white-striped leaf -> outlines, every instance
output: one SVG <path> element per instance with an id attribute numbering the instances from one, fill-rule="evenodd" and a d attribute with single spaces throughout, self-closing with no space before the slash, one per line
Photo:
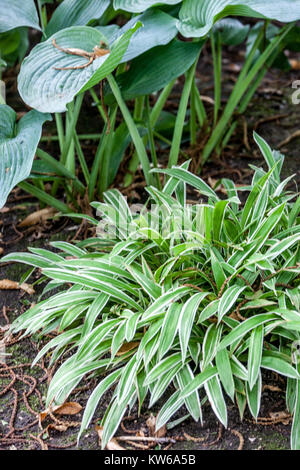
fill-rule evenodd
<path id="1" fill-rule="evenodd" d="M 184 363 L 186 356 L 190 337 L 196 314 L 199 306 L 201 302 L 208 294 L 208 292 L 195 293 L 184 305 L 183 305 L 180 316 L 178 328 L 179 332 L 179 336 L 181 348 L 182 358 L 182 363 Z"/>

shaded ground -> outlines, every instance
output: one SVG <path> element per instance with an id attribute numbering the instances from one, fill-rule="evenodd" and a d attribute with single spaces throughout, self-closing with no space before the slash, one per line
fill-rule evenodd
<path id="1" fill-rule="evenodd" d="M 109 395 L 103 398 L 91 426 L 84 434 L 77 448 L 76 442 L 81 413 L 74 416 L 48 416 L 42 424 L 43 430 L 38 426 L 38 415 L 44 408 L 48 380 L 54 371 L 47 367 L 47 361 L 31 369 L 30 364 L 42 345 L 34 338 L 27 338 L 20 340 L 14 338 L 6 349 L 7 356 L 6 365 L 0 362 L 0 449 L 20 449 L 24 450 L 41 449 L 99 449 L 98 438 L 95 425 L 105 410 L 108 403 Z M 263 394 L 259 424 L 255 424 L 247 412 L 242 423 L 235 405 L 228 403 L 229 427 L 226 431 L 217 421 L 209 405 L 203 406 L 203 427 L 189 419 L 167 431 L 163 438 L 168 442 L 160 444 L 154 444 L 149 448 L 180 450 L 208 449 L 281 450 L 289 448 L 290 421 L 285 412 L 284 381 L 274 374 L 269 373 L 264 376 L 265 390 Z M 28 302 L 32 302 L 32 297 L 11 291 L 1 294 L 0 307 L 1 315 L 0 328 L 4 326 L 22 311 Z M 147 421 L 151 412 L 144 406 L 141 418 L 137 418 L 137 410 L 133 409 L 130 418 L 125 418 L 117 434 L 119 436 L 150 436 Z M 84 407 L 96 381 L 89 379 L 73 392 L 69 400 L 78 403 Z M 127 448 L 148 449 L 148 442 L 137 442 L 123 441 L 118 443 Z M 186 410 L 182 409 L 173 417 L 173 421 L 185 415 Z M 156 415 L 159 405 L 151 411 Z M 9 268 L 6 273 L 11 273 Z"/>
<path id="2" fill-rule="evenodd" d="M 38 415 L 43 408 L 48 381 L 54 371 L 47 368 L 47 362 L 30 370 L 30 364 L 42 345 L 34 338 L 12 338 L 11 343 L 6 349 L 6 365 L 0 363 L 0 449 L 76 448 L 76 438 L 81 415 L 62 417 L 48 416 L 43 423 L 44 432 L 38 426 Z M 298 78 L 299 72 L 283 73 L 271 71 L 265 79 L 235 133 L 232 140 L 219 158 L 214 157 L 203 169 L 203 178 L 211 184 L 221 177 L 231 177 L 238 185 L 248 182 L 251 176 L 250 163 L 261 167 L 263 162 L 252 138 L 253 128 L 273 147 L 278 148 L 286 155 L 284 177 L 296 173 L 295 179 L 290 183 L 293 187 L 300 182 L 299 151 L 300 137 L 290 138 L 299 130 L 300 106 L 291 104 L 292 82 Z M 244 422 L 240 421 L 239 412 L 233 404 L 229 404 L 229 429 L 225 430 L 220 427 L 209 406 L 204 406 L 204 422 L 203 427 L 189 419 L 167 431 L 166 438 L 174 441 L 160 444 L 162 448 L 181 449 L 233 449 L 270 450 L 289 449 L 290 422 L 285 413 L 285 384 L 272 373 L 264 375 L 265 386 L 258 425 L 254 423 L 246 412 Z M 49 241 L 55 239 L 71 239 L 75 236 L 81 237 L 87 234 L 87 227 L 81 227 L 64 218 L 52 224 L 19 229 L 16 223 L 27 214 L 37 209 L 27 197 L 19 191 L 14 191 L 7 206 L 12 210 L 0 212 L 0 245 L 5 253 L 25 250 L 28 245 L 46 247 Z M 0 291 L 0 340 L 10 322 L 36 300 L 36 295 L 30 296 L 22 291 Z M 146 422 L 150 412 L 145 409 L 139 420 L 134 409 L 132 419 L 125 419 L 117 435 L 150 435 Z M 107 400 L 104 396 L 94 421 L 80 442 L 79 449 L 99 449 L 97 433 L 94 428 L 98 417 L 102 416 Z M 224 58 L 224 74 L 225 94 L 237 77 L 231 64 L 239 65 L 242 59 L 232 52 L 228 52 Z M 205 56 L 199 75 L 201 86 L 201 94 L 212 97 L 211 61 L 209 56 Z M 16 96 L 15 71 L 10 71 L 7 77 L 8 89 L 8 103 L 21 112 L 27 110 Z M 8 265 L 0 268 L 0 278 L 19 280 L 26 269 L 20 265 Z M 69 399 L 84 406 L 92 389 L 92 383 L 84 382 Z M 134 184 L 125 194 L 135 199 L 141 196 L 143 176 L 137 173 Z M 176 112 L 180 82 L 168 104 L 169 110 Z M 196 161 L 201 155 L 201 134 L 195 149 L 185 149 Z M 147 442 L 119 442 L 123 447 L 146 448 Z M 95 150 L 93 141 L 87 141 L 83 143 L 92 161 Z M 97 132 L 98 120 L 88 119 L 89 132 Z M 44 143 L 44 148 L 53 155 L 57 154 L 55 143 Z M 126 159 L 118 178 L 117 185 L 126 170 Z M 165 161 L 166 153 L 162 147 L 160 154 L 161 163 Z M 82 131 L 86 131 L 84 117 L 80 124 Z M 176 419 L 185 414 L 184 410 L 172 418 Z M 50 124 L 44 132 L 49 133 L 52 129 Z M 206 103 L 208 112 L 212 112 L 212 107 Z M 49 428 L 45 431 L 50 423 L 58 429 Z M 95 127 L 90 127 L 91 121 Z"/>

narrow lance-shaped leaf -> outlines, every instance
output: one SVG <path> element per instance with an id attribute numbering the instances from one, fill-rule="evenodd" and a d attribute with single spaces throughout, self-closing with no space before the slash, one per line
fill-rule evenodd
<path id="1" fill-rule="evenodd" d="M 209 401 L 215 414 L 222 424 L 227 428 L 227 409 L 226 404 L 224 399 L 220 382 L 219 376 L 212 377 L 208 382 L 207 381 L 204 385 Z"/>
<path id="2" fill-rule="evenodd" d="M 220 300 L 218 307 L 218 321 L 220 322 L 225 314 L 231 309 L 237 300 L 239 296 L 243 291 L 246 287 L 232 286 L 231 286 L 224 292 Z"/>
<path id="3" fill-rule="evenodd" d="M 106 377 L 100 381 L 100 382 L 94 390 L 88 400 L 84 413 L 81 424 L 80 432 L 79 432 L 77 440 L 79 441 L 80 437 L 82 433 L 88 426 L 96 410 L 98 404 L 100 400 L 103 395 L 114 383 L 119 377 L 123 369 L 118 369 L 110 374 Z"/>
<path id="4" fill-rule="evenodd" d="M 252 390 L 257 381 L 260 371 L 263 344 L 264 336 L 264 328 L 262 324 L 253 330 L 250 339 L 248 360 L 248 371 L 249 377 L 248 381 L 250 390 Z"/>
<path id="5" fill-rule="evenodd" d="M 47 120 L 51 120 L 50 114 L 43 114 L 33 110 L 29 112 L 16 124 L 16 114 L 8 105 L 0 105 L 0 208 L 4 205 L 9 194 L 14 186 L 29 176 L 37 146 L 39 142 L 41 135 L 43 123 Z"/>
<path id="6" fill-rule="evenodd" d="M 200 292 L 202 293 L 197 293 L 192 296 L 185 304 L 182 308 L 178 327 L 179 331 L 179 337 L 181 346 L 182 358 L 182 362 L 184 363 L 186 356 L 189 341 L 195 317 L 199 306 L 201 302 L 208 294 L 208 292 Z"/>
<path id="7" fill-rule="evenodd" d="M 62 29 L 72 26 L 87 25 L 91 19 L 100 19 L 110 4 L 110 0 L 64 0 L 55 10 L 45 30 L 46 35 L 49 36 Z"/>

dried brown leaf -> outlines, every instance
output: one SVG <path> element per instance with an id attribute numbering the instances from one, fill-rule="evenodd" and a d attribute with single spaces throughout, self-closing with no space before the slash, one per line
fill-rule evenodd
<path id="1" fill-rule="evenodd" d="M 23 290 L 30 295 L 34 294 L 35 292 L 32 286 L 26 283 L 19 284 L 18 282 L 7 279 L 2 279 L 4 280 L 0 280 L 0 290 L 16 290 L 20 289 Z"/>
<path id="2" fill-rule="evenodd" d="M 148 427 L 150 437 L 154 437 L 159 438 L 165 437 L 167 432 L 167 429 L 165 425 L 161 427 L 157 432 L 156 429 L 156 418 L 152 413 L 148 419 L 147 419 L 146 423 Z"/>
<path id="3" fill-rule="evenodd" d="M 108 443 L 106 447 L 107 450 L 115 450 L 113 451 L 120 450 L 126 450 L 125 448 L 121 446 L 117 443 L 116 439 L 111 439 Z M 99 445 L 101 445 L 102 438 L 103 432 L 103 427 L 96 424 L 95 429 L 97 432 L 99 441 Z"/>
<path id="4" fill-rule="evenodd" d="M 54 208 L 48 207 L 34 212 L 28 216 L 22 221 L 17 225 L 20 227 L 26 227 L 36 225 L 42 223 L 43 223 L 48 219 L 52 217 L 56 214 L 56 210 Z"/>
<path id="5" fill-rule="evenodd" d="M 139 342 L 131 342 L 123 344 L 116 354 L 116 356 L 120 356 L 124 355 L 128 352 L 136 348 L 139 344 Z"/>
<path id="6" fill-rule="evenodd" d="M 290 59 L 290 63 L 293 70 L 300 70 L 300 61 L 295 59 Z"/>
<path id="7" fill-rule="evenodd" d="M 44 419 L 48 416 L 49 412 L 59 415 L 75 415 L 79 413 L 82 409 L 82 407 L 79 403 L 73 402 L 67 402 L 63 404 L 55 406 L 51 408 L 48 408 L 40 413 L 39 417 L 40 421 L 40 423 L 44 421 Z"/>

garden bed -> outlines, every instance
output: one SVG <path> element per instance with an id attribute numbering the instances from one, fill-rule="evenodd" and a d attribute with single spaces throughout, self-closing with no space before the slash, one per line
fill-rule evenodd
<path id="1" fill-rule="evenodd" d="M 18 339 L 7 347 L 7 369 L 1 365 L 0 416 L 0 449 L 60 449 L 75 449 L 78 427 L 68 427 L 71 421 L 80 422 L 81 413 L 73 416 L 47 418 L 43 426 L 45 430 L 50 423 L 60 427 L 62 420 L 67 428 L 61 431 L 49 428 L 49 437 L 36 423 L 38 415 L 43 408 L 40 399 L 45 397 L 48 377 L 52 371 L 47 368 L 47 360 L 42 368 L 35 366 L 32 370 L 29 366 L 42 345 L 33 338 Z M 262 398 L 262 405 L 258 423 L 254 422 L 248 412 L 241 423 L 237 408 L 231 404 L 229 408 L 229 429 L 225 430 L 218 422 L 209 406 L 204 407 L 204 424 L 194 423 L 191 418 L 165 433 L 167 443 L 156 444 L 156 448 L 187 449 L 247 449 L 252 450 L 289 449 L 290 419 L 286 416 L 283 380 L 274 374 L 268 372 L 264 379 L 265 388 Z M 251 133 L 254 128 L 275 148 L 298 130 L 300 107 L 290 103 L 291 89 L 290 84 L 296 77 L 296 73 L 282 74 L 272 71 L 263 83 L 245 117 L 249 149 L 245 145 L 244 127 L 240 126 L 230 145 L 223 153 L 220 160 L 213 160 L 204 167 L 203 177 L 210 185 L 222 177 L 232 177 L 237 184 L 249 183 L 251 176 L 250 163 L 260 167 L 262 161 L 261 156 L 254 146 Z M 81 238 L 87 229 L 65 218 L 55 222 L 19 229 L 17 223 L 39 208 L 19 191 L 15 191 L 10 197 L 5 210 L 1 211 L 1 243 L 4 253 L 26 250 L 27 246 L 47 247 L 50 240 Z M 4 327 L 36 300 L 36 295 L 29 295 L 21 291 L 3 291 L 0 298 L 0 328 Z M 291 182 L 291 186 L 300 183 L 300 174 L 298 162 L 298 148 L 300 141 L 299 137 L 282 145 L 281 149 L 286 156 L 284 171 L 285 178 L 295 172 L 297 177 Z M 142 431 L 148 438 L 149 429 L 146 423 L 150 413 L 145 406 L 141 417 L 137 418 L 136 409 L 132 414 L 132 420 L 125 419 L 117 435 L 140 436 Z M 91 426 L 80 441 L 78 449 L 99 449 L 98 438 L 95 426 L 98 417 L 102 416 L 107 402 L 104 397 Z M 18 281 L 25 269 L 19 265 L 1 266 L 1 277 Z M 130 199 L 137 202 L 144 199 L 142 181 L 142 177 L 137 176 L 131 190 L 124 192 Z M 86 382 L 82 382 L 80 390 L 74 392 L 70 399 L 84 407 L 91 392 Z M 207 89 L 211 81 L 211 71 L 208 60 L 207 70 L 200 75 L 207 78 Z M 44 143 L 44 147 L 50 154 L 55 154 L 55 143 Z M 224 61 L 228 66 L 233 64 L 233 58 L 228 51 Z M 26 110 L 20 102 L 14 102 L 13 106 L 21 112 Z M 178 102 L 175 95 L 169 105 L 174 111 Z M 8 102 L 13 101 L 13 84 L 8 91 Z M 17 380 L 8 388 L 6 393 L 1 393 L 15 376 Z M 133 448 L 132 442 L 118 443 L 126 448 Z M 137 441 L 141 448 L 147 448 L 148 443 Z M 93 155 L 93 143 L 87 140 L 86 147 L 90 147 Z M 83 119 L 80 123 L 83 132 L 87 132 Z M 52 130 L 49 124 L 45 129 L 45 136 Z M 197 148 L 184 150 L 195 155 Z M 229 85 L 231 73 L 227 77 Z M 161 161 L 165 157 L 162 150 Z M 195 199 L 195 194 L 191 193 L 191 198 Z M 210 93 L 204 88 L 203 93 Z M 184 413 L 180 412 L 174 419 Z"/>

